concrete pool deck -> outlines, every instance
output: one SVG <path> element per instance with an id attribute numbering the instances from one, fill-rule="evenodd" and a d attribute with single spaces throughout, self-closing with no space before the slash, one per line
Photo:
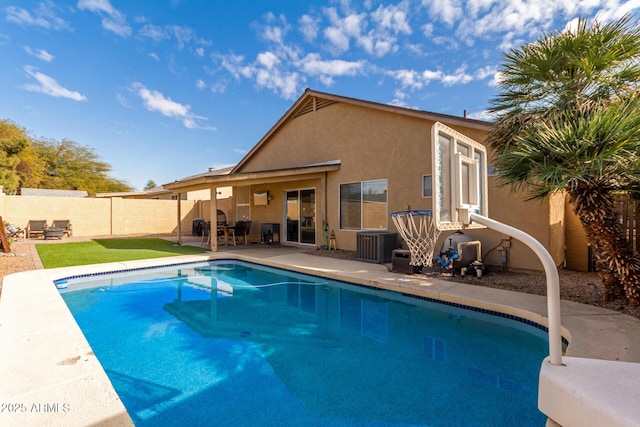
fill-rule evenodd
<path id="1" fill-rule="evenodd" d="M 351 282 L 420 295 L 437 300 L 471 306 L 514 315 L 546 326 L 547 301 L 545 297 L 390 272 L 382 265 L 308 255 L 304 249 L 278 246 L 222 247 L 220 252 L 194 256 L 186 256 L 68 268 L 32 271 L 10 275 L 5 278 L 0 299 L 0 349 L 0 426 L 65 425 L 132 425 L 131 420 L 104 371 L 52 282 L 57 279 L 76 274 L 110 271 L 220 258 L 245 260 Z M 640 362 L 640 319 L 597 307 L 565 301 L 561 303 L 563 335 L 570 342 L 566 356 L 614 361 Z"/>

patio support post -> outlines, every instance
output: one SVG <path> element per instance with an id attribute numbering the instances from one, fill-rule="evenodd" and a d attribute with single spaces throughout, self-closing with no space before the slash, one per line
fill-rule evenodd
<path id="1" fill-rule="evenodd" d="M 210 248 L 212 252 L 217 252 L 217 191 L 217 187 L 212 185 L 210 189 L 210 232 Z"/>
<path id="2" fill-rule="evenodd" d="M 317 235 L 323 235 L 324 231 L 324 226 L 326 222 L 328 225 L 327 202 L 327 172 L 324 172 L 320 179 L 320 187 L 322 192 L 322 196 L 318 198 L 322 204 L 320 211 L 322 212 L 322 222 L 319 224 L 316 220 L 316 228 L 318 228 L 318 224 L 320 227 L 320 233 L 316 230 Z"/>
<path id="3" fill-rule="evenodd" d="M 181 193 L 177 193 L 177 244 L 181 246 L 181 217 L 182 219 L 181 210 Z"/>

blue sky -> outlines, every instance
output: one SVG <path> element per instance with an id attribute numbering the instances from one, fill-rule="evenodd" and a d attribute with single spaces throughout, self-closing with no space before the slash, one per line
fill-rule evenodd
<path id="1" fill-rule="evenodd" d="M 159 185 L 215 168 L 234 165 L 270 129 L 307 87 L 350 97 L 447 114 L 489 119 L 485 112 L 496 93 L 495 83 L 502 52 L 536 39 L 542 33 L 565 28 L 579 17 L 609 21 L 627 12 L 636 13 L 640 0 L 481 0 L 325 1 L 117 0 L 0 0 L 0 119 L 11 119 L 39 138 L 68 139 L 93 148 L 102 159 L 113 166 L 112 176 L 140 190 L 150 178 Z"/>

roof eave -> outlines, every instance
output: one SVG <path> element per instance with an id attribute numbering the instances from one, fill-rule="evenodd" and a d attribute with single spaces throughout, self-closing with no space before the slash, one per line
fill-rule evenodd
<path id="1" fill-rule="evenodd" d="M 317 176 L 322 173 L 339 170 L 341 166 L 340 161 L 333 161 L 313 165 L 281 169 L 223 175 L 213 175 L 199 178 L 192 180 L 178 180 L 172 183 L 166 184 L 162 184 L 164 188 L 171 190 L 175 193 L 178 192 L 209 188 L 213 185 L 222 186 L 230 186 L 240 182 L 244 185 L 248 185 L 259 183 L 278 182 L 288 180 L 292 177 L 300 178 Z"/>

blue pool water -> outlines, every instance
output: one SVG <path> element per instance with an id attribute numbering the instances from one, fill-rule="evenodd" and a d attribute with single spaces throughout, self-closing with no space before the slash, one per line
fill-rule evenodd
<path id="1" fill-rule="evenodd" d="M 488 426 L 543 426 L 547 418 L 537 410 L 537 386 L 540 363 L 547 353 L 546 333 L 531 326 L 499 317 L 403 295 L 236 261 L 217 261 L 68 280 L 68 287 L 61 293 L 137 426 Z"/>

